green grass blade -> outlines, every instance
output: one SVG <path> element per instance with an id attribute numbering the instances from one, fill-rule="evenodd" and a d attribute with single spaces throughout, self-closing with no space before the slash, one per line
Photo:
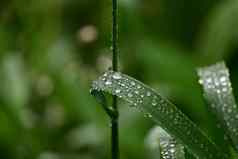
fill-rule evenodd
<path id="1" fill-rule="evenodd" d="M 156 159 L 160 159 L 158 158 L 165 159 L 185 159 L 185 155 L 184 146 L 176 141 L 176 139 L 175 139 L 168 134 L 165 130 L 158 126 L 155 127 L 151 129 L 147 138 L 146 143 L 150 149 L 151 150 L 159 154 L 153 154 L 153 158 Z"/>
<path id="2" fill-rule="evenodd" d="M 238 111 L 234 96 L 233 95 L 231 84 L 229 77 L 229 72 L 224 63 L 225 62 L 221 62 L 211 66 L 203 68 L 198 69 L 198 74 L 200 78 L 200 83 L 202 84 L 204 91 L 204 95 L 206 100 L 219 121 L 221 122 L 223 127 L 226 131 L 233 143 L 234 147 L 238 150 Z"/>
<path id="3" fill-rule="evenodd" d="M 106 92 L 117 96 L 129 102 L 132 106 L 141 110 L 150 118 L 169 133 L 177 140 L 183 144 L 194 153 L 194 154 L 202 159 L 221 159 L 226 158 L 224 155 L 214 143 L 210 141 L 206 135 L 185 115 L 173 104 L 164 98 L 155 91 L 139 81 L 128 76 L 118 72 L 108 71 L 93 82 L 92 89 L 94 91 L 102 92 Z"/>

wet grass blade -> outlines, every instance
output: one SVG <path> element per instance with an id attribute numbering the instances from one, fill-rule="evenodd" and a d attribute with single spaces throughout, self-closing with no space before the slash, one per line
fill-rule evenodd
<path id="1" fill-rule="evenodd" d="M 198 74 L 200 78 L 200 83 L 203 87 L 204 93 L 205 98 L 212 111 L 216 116 L 219 121 L 221 122 L 224 129 L 225 130 L 232 141 L 235 148 L 238 152 L 238 111 L 233 94 L 231 84 L 229 77 L 229 72 L 224 63 L 225 62 L 221 62 L 214 65 L 207 67 L 198 69 Z"/>
<path id="2" fill-rule="evenodd" d="M 134 107 L 144 112 L 146 116 L 150 118 L 169 133 L 172 136 L 177 140 L 186 146 L 194 155 L 199 157 L 203 159 L 220 159 L 227 158 L 211 140 L 185 115 L 173 104 L 169 101 L 161 96 L 154 90 L 137 80 L 124 74 L 118 72 L 108 71 L 98 78 L 98 80 L 94 81 L 92 87 L 91 92 L 95 92 L 100 93 L 106 92 L 117 96 L 127 101 Z"/>
<path id="3" fill-rule="evenodd" d="M 154 159 L 185 159 L 185 155 L 184 146 L 176 141 L 176 139 L 175 139 L 168 134 L 165 130 L 158 126 L 151 129 L 147 138 L 146 143 L 152 152 L 153 156 Z M 159 154 L 154 154 L 157 153 Z M 154 152 L 156 153 L 153 153 Z"/>

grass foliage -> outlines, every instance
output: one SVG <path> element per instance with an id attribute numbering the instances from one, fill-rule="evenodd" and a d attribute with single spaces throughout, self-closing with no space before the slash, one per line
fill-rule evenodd
<path id="1" fill-rule="evenodd" d="M 146 117 L 150 118 L 169 133 L 173 137 L 180 142 L 197 157 L 205 159 L 225 158 L 229 158 L 229 154 L 224 152 L 221 147 L 209 139 L 205 132 L 204 132 L 192 121 L 173 104 L 167 99 L 163 97 L 151 88 L 133 78 L 118 72 L 109 71 L 100 76 L 97 80 L 93 82 L 91 93 L 99 100 L 105 110 L 111 109 L 106 104 L 106 99 L 103 92 L 106 92 L 119 97 L 130 103 L 130 105 L 142 111 Z M 198 73 L 200 77 L 199 81 L 203 86 L 205 94 L 205 98 L 210 105 L 214 113 L 216 114 L 227 133 L 233 142 L 234 148 L 237 148 L 237 121 L 238 112 L 233 95 L 231 84 L 229 80 L 229 73 L 224 63 L 218 63 L 218 64 L 205 68 L 199 69 Z M 161 154 L 163 156 L 162 151 Z"/>

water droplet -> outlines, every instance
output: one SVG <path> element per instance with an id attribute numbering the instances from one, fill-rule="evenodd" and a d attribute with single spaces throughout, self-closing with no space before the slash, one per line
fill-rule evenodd
<path id="1" fill-rule="evenodd" d="M 147 92 L 146 94 L 149 98 L 151 96 L 151 92 Z"/>
<path id="2" fill-rule="evenodd" d="M 227 112 L 230 113 L 232 112 L 232 109 L 228 109 Z"/>
<path id="3" fill-rule="evenodd" d="M 170 150 L 171 153 L 175 153 L 176 150 L 173 148 L 171 149 Z M 172 146 L 172 145 L 171 144 L 171 146 Z"/>
<path id="4" fill-rule="evenodd" d="M 121 86 L 125 87 L 126 85 L 123 83 L 121 83 Z"/>
<path id="5" fill-rule="evenodd" d="M 225 86 L 223 89 L 222 87 L 222 92 L 227 92 L 228 90 Z"/>
<path id="6" fill-rule="evenodd" d="M 225 82 L 226 81 L 226 77 L 224 76 L 220 78 L 221 83 L 222 82 Z"/>
<path id="7" fill-rule="evenodd" d="M 138 92 L 136 89 L 135 94 L 139 94 L 139 90 Z"/>
<path id="8" fill-rule="evenodd" d="M 200 84 L 203 84 L 203 80 L 201 78 L 199 81 Z"/>
<path id="9" fill-rule="evenodd" d="M 146 113 L 144 116 L 144 117 L 151 118 L 152 118 L 152 115 L 150 113 Z"/>
<path id="10" fill-rule="evenodd" d="M 226 82 L 222 82 L 221 85 L 224 86 L 231 86 L 230 83 Z"/>
<path id="11" fill-rule="evenodd" d="M 128 97 L 130 98 L 134 96 L 133 95 L 132 93 L 128 93 Z"/>
<path id="12" fill-rule="evenodd" d="M 215 81 L 215 85 L 218 86 L 219 86 L 220 83 L 217 81 Z"/>
<path id="13" fill-rule="evenodd" d="M 152 102 L 153 107 L 154 106 L 158 105 L 157 104 L 157 103 L 154 99 Z"/>
<path id="14" fill-rule="evenodd" d="M 131 83 L 132 86 L 135 86 L 135 82 L 133 80 Z"/>
<path id="15" fill-rule="evenodd" d="M 122 90 L 119 89 L 115 90 L 115 93 L 120 93 L 121 91 Z"/>
<path id="16" fill-rule="evenodd" d="M 115 75 L 114 73 L 112 77 L 115 79 L 121 79 L 123 77 L 119 74 L 121 73 L 115 73 Z"/>
<path id="17" fill-rule="evenodd" d="M 108 80 L 105 82 L 105 85 L 111 85 L 112 83 L 112 81 Z"/>
<path id="18" fill-rule="evenodd" d="M 106 73 L 104 73 L 103 76 L 106 77 L 109 75 Z"/>
<path id="19" fill-rule="evenodd" d="M 212 81 L 212 79 L 211 78 L 207 78 L 206 81 L 207 83 L 211 83 Z"/>

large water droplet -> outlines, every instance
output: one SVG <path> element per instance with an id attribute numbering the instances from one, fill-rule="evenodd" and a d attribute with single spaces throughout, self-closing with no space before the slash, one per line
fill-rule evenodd
<path id="1" fill-rule="evenodd" d="M 114 73 L 112 77 L 115 79 L 121 79 L 123 77 L 119 74 L 121 73 Z"/>
<path id="2" fill-rule="evenodd" d="M 226 77 L 224 76 L 223 75 L 220 79 L 221 82 L 225 82 L 226 81 Z"/>
<path id="3" fill-rule="evenodd" d="M 200 84 L 203 84 L 203 80 L 201 78 L 199 81 Z"/>
<path id="4" fill-rule="evenodd" d="M 131 83 L 132 86 L 135 86 L 135 82 L 133 80 Z"/>
<path id="5" fill-rule="evenodd" d="M 116 89 L 115 92 L 116 93 L 120 93 L 122 91 L 120 89 Z"/>
<path id="6" fill-rule="evenodd" d="M 105 85 L 111 85 L 112 83 L 112 81 L 108 80 L 105 82 Z"/>

